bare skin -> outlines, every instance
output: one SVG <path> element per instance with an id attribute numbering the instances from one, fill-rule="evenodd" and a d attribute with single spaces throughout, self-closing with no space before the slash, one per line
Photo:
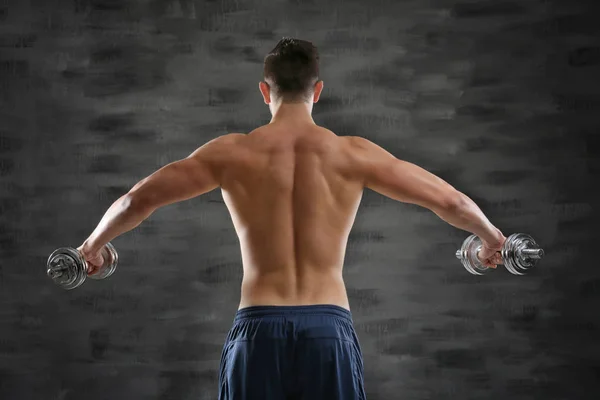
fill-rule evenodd
<path id="1" fill-rule="evenodd" d="M 267 84 L 261 83 L 261 91 L 273 114 L 272 122 L 247 134 L 230 134 L 207 143 L 186 159 L 169 164 L 140 182 L 111 206 L 96 229 L 79 249 L 89 262 L 91 274 L 103 261 L 99 251 L 106 242 L 138 225 L 159 207 L 194 197 L 220 187 L 240 242 L 244 275 L 242 282 L 240 308 L 257 305 L 293 305 L 332 304 L 350 309 L 342 274 L 347 241 L 364 189 L 369 188 L 393 199 L 426 207 L 450 224 L 478 235 L 485 242 L 480 257 L 487 266 L 494 267 L 501 262 L 498 252 L 505 239 L 469 198 L 438 177 L 413 164 L 402 161 L 368 140 L 358 137 L 340 137 L 328 130 L 315 124 L 311 116 L 312 104 L 274 102 Z M 318 101 L 322 86 L 315 88 L 314 102 Z"/>

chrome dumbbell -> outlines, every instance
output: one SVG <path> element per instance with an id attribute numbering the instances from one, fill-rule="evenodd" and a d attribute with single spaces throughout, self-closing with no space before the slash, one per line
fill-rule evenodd
<path id="1" fill-rule="evenodd" d="M 88 274 L 88 265 L 85 259 L 77 249 L 66 247 L 55 250 L 48 258 L 46 267 L 48 276 L 58 285 L 67 290 L 75 289 L 81 285 L 87 278 L 98 280 L 107 278 L 113 274 L 117 266 L 118 260 L 118 255 L 113 245 L 109 243 L 103 247 L 101 251 L 104 258 L 104 263 L 94 274 Z"/>
<path id="2" fill-rule="evenodd" d="M 510 273 L 517 275 L 523 275 L 531 268 L 544 256 L 544 252 L 529 234 L 516 233 L 509 236 L 506 240 L 501 250 L 502 263 Z M 482 275 L 490 268 L 482 264 L 479 259 L 478 254 L 482 246 L 481 239 L 475 235 L 471 235 L 465 239 L 461 247 L 456 253 L 456 257 L 461 260 L 464 267 L 471 273 L 477 275 Z"/>

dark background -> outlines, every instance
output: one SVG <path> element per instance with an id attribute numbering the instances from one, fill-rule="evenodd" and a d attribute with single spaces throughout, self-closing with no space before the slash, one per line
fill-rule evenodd
<path id="1" fill-rule="evenodd" d="M 55 247 L 80 245 L 113 201 L 141 179 L 164 164 L 186 156 L 209 139 L 231 132 L 247 132 L 270 120 L 258 90 L 263 57 L 282 36 L 298 36 L 319 45 L 325 90 L 313 113 L 315 120 L 341 135 L 363 135 L 400 157 L 436 173 L 473 198 L 503 233 L 528 232 L 546 249 L 546 258 L 526 277 L 515 277 L 502 268 L 482 277 L 470 275 L 453 255 L 468 233 L 452 228 L 428 211 L 366 192 L 348 246 L 345 275 L 356 327 L 364 351 L 368 399 L 596 399 L 600 397 L 600 274 L 597 257 L 600 96 L 599 2 L 546 0 L 484 1 L 428 0 L 372 1 L 0 0 L 0 399 L 215 399 L 220 351 L 238 304 L 241 267 L 239 244 L 219 191 L 159 210 L 138 228 L 114 241 L 122 259 L 116 274 L 104 282 L 88 281 L 75 291 L 65 292 L 45 276 L 45 260 Z"/>

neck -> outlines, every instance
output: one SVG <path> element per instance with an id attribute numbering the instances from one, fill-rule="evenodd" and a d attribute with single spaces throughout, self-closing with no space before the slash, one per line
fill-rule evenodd
<path id="1" fill-rule="evenodd" d="M 314 123 L 311 113 L 312 111 L 312 103 L 306 103 L 302 102 L 300 103 L 286 103 L 272 104 L 271 107 L 272 116 L 271 123 L 284 121 L 305 122 Z"/>

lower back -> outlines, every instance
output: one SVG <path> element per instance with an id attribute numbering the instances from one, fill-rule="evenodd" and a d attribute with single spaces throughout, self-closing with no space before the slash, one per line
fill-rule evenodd
<path id="1" fill-rule="evenodd" d="M 250 267 L 245 266 L 244 278 L 242 282 L 240 308 L 258 305 L 301 305 L 324 304 L 334 304 L 349 309 L 349 305 L 342 274 L 341 268 L 334 269 L 329 273 L 324 273 L 325 268 L 315 268 L 310 271 L 303 265 L 298 265 L 293 268 L 284 269 L 272 273 L 262 274 L 260 266 Z"/>

